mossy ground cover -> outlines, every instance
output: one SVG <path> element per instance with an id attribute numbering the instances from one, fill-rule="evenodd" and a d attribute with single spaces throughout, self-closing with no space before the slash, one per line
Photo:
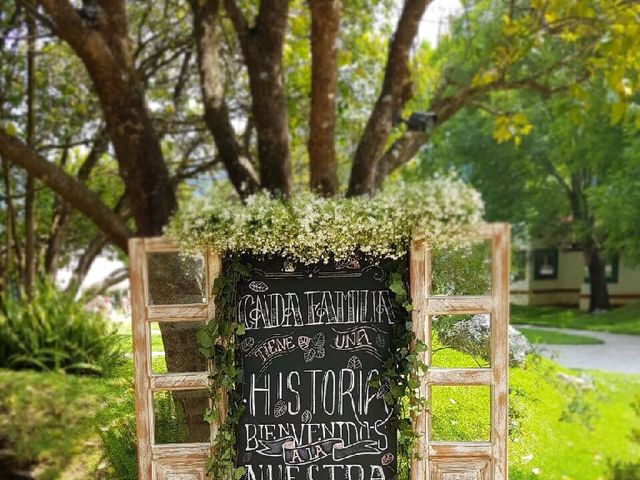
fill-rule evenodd
<path id="1" fill-rule="evenodd" d="M 37 372 L 0 370 L 0 437 L 17 455 L 25 465 L 34 465 L 33 472 L 38 479 L 75 479 L 114 478 L 109 473 L 100 433 L 115 426 L 120 418 L 133 417 L 133 398 L 132 367 L 119 371 L 120 375 L 109 378 L 83 377 L 61 373 L 43 373 Z"/>
<path id="2" fill-rule="evenodd" d="M 593 388 L 584 390 L 558 377 L 558 373 L 576 375 L 545 359 L 530 355 L 523 368 L 510 368 L 510 438 L 509 442 L 510 476 L 511 480 L 610 480 L 609 462 L 630 462 L 640 457 L 640 446 L 630 440 L 633 429 L 640 429 L 640 419 L 630 405 L 640 396 L 640 377 L 587 371 L 593 380 Z M 130 363 L 113 378 L 93 378 L 51 373 L 0 371 L 0 432 L 22 458 L 37 465 L 38 478 L 55 479 L 135 478 L 132 367 Z M 433 391 L 433 436 L 438 439 L 463 441 L 482 440 L 487 436 L 489 427 L 488 390 L 480 387 L 447 387 Z M 459 366 L 475 363 L 467 355 L 448 349 L 438 351 L 442 365 Z"/>
<path id="3" fill-rule="evenodd" d="M 515 324 L 522 324 L 564 328 L 568 328 L 624 334 L 640 335 L 640 302 L 636 302 L 605 312 L 600 312 L 591 314 L 574 309 L 546 306 L 525 306 L 511 305 L 511 322 Z"/>

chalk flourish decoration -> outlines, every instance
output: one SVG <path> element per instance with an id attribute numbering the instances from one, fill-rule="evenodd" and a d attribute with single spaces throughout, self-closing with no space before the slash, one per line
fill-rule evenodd
<path id="1" fill-rule="evenodd" d="M 360 455 L 378 454 L 382 452 L 377 448 L 375 440 L 362 440 L 346 446 L 341 438 L 331 438 L 303 445 L 297 445 L 293 437 L 289 436 L 282 438 L 270 441 L 260 440 L 261 449 L 256 452 L 264 456 L 275 457 L 282 457 L 285 465 L 305 465 L 310 464 L 331 456 L 335 462 Z"/>

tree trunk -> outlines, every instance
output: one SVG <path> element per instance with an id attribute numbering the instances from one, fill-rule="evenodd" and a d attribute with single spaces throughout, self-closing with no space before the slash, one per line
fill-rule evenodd
<path id="1" fill-rule="evenodd" d="M 25 195 L 25 234 L 26 238 L 25 247 L 24 286 L 25 291 L 30 298 L 31 296 L 36 274 L 36 228 L 35 205 L 35 180 L 34 176 L 27 172 Z M 26 138 L 27 144 L 30 148 L 34 148 L 35 142 L 35 111 L 34 107 L 35 93 L 35 49 L 36 27 L 35 20 L 32 15 L 27 14 L 27 127 Z"/>
<path id="2" fill-rule="evenodd" d="M 201 299 L 204 295 L 201 282 L 197 280 L 198 275 L 194 267 L 187 264 L 176 254 L 161 254 L 149 257 L 148 268 L 149 299 L 151 304 L 178 304 Z M 206 359 L 199 351 L 196 335 L 203 322 L 159 322 L 165 353 L 166 364 L 168 372 L 187 372 L 206 371 L 207 367 Z M 175 402 L 185 412 L 188 441 L 207 441 L 209 424 L 202 419 L 208 405 L 207 397 L 196 392 L 174 391 L 172 395 Z"/>
<path id="3" fill-rule="evenodd" d="M 107 125 L 107 130 L 115 151 L 121 176 L 126 186 L 126 191 L 139 235 L 161 235 L 163 226 L 167 223 L 176 206 L 176 197 L 162 153 L 158 136 L 152 123 L 146 102 L 144 88 L 133 63 L 124 1 L 120 0 L 100 1 L 99 14 L 94 27 L 87 26 L 69 1 L 38 0 L 55 23 L 55 33 L 69 44 L 83 62 L 95 87 Z"/>
<path id="4" fill-rule="evenodd" d="M 606 263 L 597 247 L 589 247 L 584 250 L 585 261 L 588 268 L 590 280 L 590 293 L 589 312 L 601 310 L 608 310 L 611 308 L 607 282 L 606 275 Z"/>
<path id="5" fill-rule="evenodd" d="M 383 154 L 387 140 L 392 128 L 394 118 L 402 109 L 412 94 L 412 84 L 410 76 L 409 59 L 410 50 L 419 27 L 420 21 L 431 0 L 406 0 L 393 36 L 390 43 L 382 90 L 371 113 L 359 142 L 354 156 L 347 195 L 352 196 L 374 193 L 378 163 Z"/>
<path id="6" fill-rule="evenodd" d="M 235 189 L 242 198 L 257 192 L 259 186 L 259 181 L 246 152 L 243 152 L 231 123 L 227 104 L 224 100 L 225 93 L 221 61 L 219 57 L 219 0 L 190 0 L 193 14 L 194 34 L 196 40 L 202 97 L 204 106 L 204 115 L 207 126 L 213 137 L 220 157 Z"/>
<path id="7" fill-rule="evenodd" d="M 198 342 L 195 336 L 202 326 L 197 322 L 185 322 L 181 323 L 171 322 L 161 322 L 160 326 L 165 352 L 165 356 L 168 372 L 183 372 L 206 371 L 207 366 L 205 358 L 198 350 Z M 174 401 L 184 409 L 187 431 L 186 442 L 197 442 L 208 441 L 210 424 L 203 420 L 204 413 L 208 407 L 208 395 L 204 395 L 198 391 L 173 391 Z"/>
<path id="8" fill-rule="evenodd" d="M 12 273 L 19 271 L 22 260 L 22 254 L 19 243 L 16 236 L 16 228 L 15 211 L 13 205 L 11 179 L 10 164 L 6 157 L 2 156 L 3 181 L 7 198 L 6 202 L 7 206 L 5 214 L 6 218 L 5 234 L 6 248 L 5 254 L 6 256 L 4 278 L 4 287 L 6 288 L 10 283 Z M 14 254 L 11 251 L 13 248 Z"/>
<path id="9" fill-rule="evenodd" d="M 283 63 L 283 48 L 288 12 L 288 0 L 262 0 L 254 26 L 249 27 L 235 0 L 225 0 L 225 5 L 239 39 L 248 72 L 252 103 L 252 118 L 256 126 L 261 187 L 276 195 L 288 196 L 291 191 L 291 166 L 289 142 L 288 114 L 285 99 Z"/>
<path id="10" fill-rule="evenodd" d="M 340 14 L 340 0 L 309 0 L 312 21 L 311 30 L 312 71 L 311 86 L 311 106 L 309 123 L 310 129 L 308 143 L 310 174 L 310 188 L 324 196 L 330 196 L 336 193 L 338 185 L 335 142 L 337 80 L 337 39 L 339 30 Z"/>

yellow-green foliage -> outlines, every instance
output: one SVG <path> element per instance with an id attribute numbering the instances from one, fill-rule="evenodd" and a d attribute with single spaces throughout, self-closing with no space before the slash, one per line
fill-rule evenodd
<path id="1" fill-rule="evenodd" d="M 630 440 L 631 430 L 640 428 L 640 419 L 630 405 L 640 394 L 640 376 L 616 374 L 592 371 L 587 373 L 593 378 L 593 389 L 583 391 L 557 377 L 558 373 L 581 375 L 578 373 L 563 369 L 553 362 L 536 356 L 529 356 L 523 368 L 511 368 L 509 374 L 509 405 L 510 425 L 509 456 L 511 480 L 535 479 L 554 480 L 609 480 L 609 461 L 630 462 L 640 457 L 640 445 Z M 488 405 L 488 392 L 477 387 L 450 387 L 435 393 L 433 400 L 433 437 L 439 440 L 465 441 L 486 439 L 489 424 Z M 449 349 L 437 351 L 438 365 L 453 367 L 477 367 L 475 359 L 466 354 Z M 435 336 L 434 349 L 441 346 Z"/>
<path id="2" fill-rule="evenodd" d="M 121 378 L 105 378 L 85 377 L 60 373 L 0 370 L 0 436 L 25 464 L 35 464 L 34 475 L 36 479 L 90 479 L 99 478 L 96 472 L 103 458 L 99 433 L 112 429 L 121 418 L 133 417 L 133 387 L 131 377 L 132 372 Z M 136 467 L 133 457 L 130 461 Z"/>

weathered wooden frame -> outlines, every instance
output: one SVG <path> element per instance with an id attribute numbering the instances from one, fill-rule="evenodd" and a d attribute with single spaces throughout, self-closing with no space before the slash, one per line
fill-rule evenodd
<path id="1" fill-rule="evenodd" d="M 491 339 L 492 355 L 490 368 L 429 369 L 420 388 L 420 395 L 429 401 L 431 387 L 438 385 L 487 385 L 491 387 L 491 438 L 489 442 L 460 443 L 430 441 L 430 414 L 427 409 L 414 419 L 414 429 L 421 434 L 419 456 L 412 460 L 411 480 L 444 480 L 458 478 L 460 474 L 475 475 L 474 480 L 504 480 L 508 479 L 507 464 L 508 293 L 509 249 L 509 224 L 489 224 L 472 230 L 471 238 L 490 241 L 492 246 L 491 294 L 486 296 L 441 297 L 431 295 L 431 248 L 424 242 L 412 241 L 410 252 L 410 287 L 413 306 L 412 318 L 416 337 L 430 347 L 431 331 L 431 317 L 435 315 L 491 313 Z M 206 303 L 193 305 L 149 305 L 147 259 L 149 254 L 180 251 L 178 246 L 165 238 L 133 238 L 129 241 L 133 347 L 135 364 L 136 418 L 138 445 L 138 479 L 143 480 L 206 480 L 205 466 L 210 454 L 211 443 L 154 445 L 153 392 L 163 391 L 210 388 L 209 372 L 197 372 L 153 374 L 151 363 L 151 322 L 182 322 L 205 321 L 212 316 L 215 307 L 211 294 L 214 279 L 221 273 L 221 256 L 208 250 L 204 254 Z M 427 365 L 431 364 L 431 347 L 421 358 Z M 210 433 L 210 441 L 215 438 L 219 426 L 213 424 Z M 223 402 L 215 408 L 227 410 Z"/>
<path id="2" fill-rule="evenodd" d="M 507 480 L 508 398 L 508 373 L 509 275 L 510 233 L 509 224 L 486 224 L 470 232 L 470 240 L 487 240 L 491 242 L 491 294 L 484 296 L 432 296 L 431 247 L 425 242 L 413 241 L 410 250 L 410 288 L 413 308 L 412 321 L 416 338 L 426 343 L 428 348 L 421 359 L 429 368 L 420 387 L 420 396 L 430 402 L 431 386 L 469 386 L 484 385 L 491 387 L 491 437 L 489 442 L 440 442 L 430 440 L 431 425 L 430 410 L 422 411 L 414 420 L 414 431 L 421 434 L 417 456 L 412 459 L 411 480 L 443 480 L 461 478 L 477 480 Z M 449 314 L 474 314 L 487 313 L 491 315 L 491 356 L 489 368 L 431 368 L 431 320 L 433 316 Z"/>
<path id="3" fill-rule="evenodd" d="M 154 426 L 153 395 L 154 391 L 163 391 L 201 389 L 209 389 L 209 375 L 208 371 L 196 372 L 156 374 L 152 373 L 151 328 L 151 322 L 182 322 L 205 321 L 213 314 L 214 304 L 211 297 L 213 281 L 219 275 L 221 267 L 221 257 L 208 251 L 204 252 L 206 303 L 183 305 L 149 305 L 147 260 L 149 254 L 179 252 L 179 246 L 163 238 L 134 238 L 129 241 L 133 347 L 135 368 L 136 412 L 136 420 L 138 444 L 138 478 L 142 480 L 166 480 L 179 478 L 183 480 L 205 480 L 205 465 L 210 455 L 210 443 L 174 444 L 154 445 Z M 210 439 L 215 438 L 217 427 L 214 423 L 211 428 Z"/>

